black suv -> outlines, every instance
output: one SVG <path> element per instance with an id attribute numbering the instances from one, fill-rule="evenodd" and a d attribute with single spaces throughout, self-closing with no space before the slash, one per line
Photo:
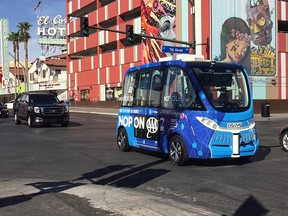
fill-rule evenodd
<path id="1" fill-rule="evenodd" d="M 29 127 L 32 127 L 38 124 L 44 124 L 48 125 L 52 123 L 60 123 L 62 127 L 68 126 L 69 122 L 69 111 L 64 102 L 59 100 L 54 94 L 46 93 L 24 93 L 19 96 L 16 99 L 13 106 L 14 114 L 14 120 L 15 124 L 19 124 L 23 121 L 27 121 Z"/>

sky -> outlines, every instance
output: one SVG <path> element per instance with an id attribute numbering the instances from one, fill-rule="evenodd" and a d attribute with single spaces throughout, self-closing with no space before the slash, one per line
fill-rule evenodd
<path id="1" fill-rule="evenodd" d="M 37 58 L 43 53 L 47 56 L 55 55 L 61 53 L 59 51 L 54 53 L 54 50 L 50 52 L 42 52 L 41 47 L 37 43 L 37 30 L 38 26 L 37 24 L 38 20 L 38 16 L 48 16 L 53 19 L 57 15 L 61 15 L 64 20 L 66 13 L 66 0 L 41 0 L 41 6 L 34 11 L 35 8 L 39 1 L 40 0 L 0 0 L 0 18 L 4 18 L 9 20 L 9 32 L 14 32 L 18 31 L 17 25 L 21 22 L 29 22 L 32 26 L 30 29 L 29 33 L 31 37 L 28 43 L 28 50 L 29 52 L 28 57 L 29 61 L 33 61 Z M 25 60 L 24 50 L 24 46 L 21 42 L 19 51 L 20 57 L 20 62 Z M 10 42 L 10 53 L 13 54 L 13 46 Z M 11 56 L 11 61 L 13 60 Z"/>

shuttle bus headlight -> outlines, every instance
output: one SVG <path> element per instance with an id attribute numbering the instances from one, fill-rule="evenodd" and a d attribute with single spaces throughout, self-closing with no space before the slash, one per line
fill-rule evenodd
<path id="1" fill-rule="evenodd" d="M 219 126 L 217 123 L 210 119 L 205 117 L 197 117 L 199 116 L 195 117 L 205 126 L 213 130 L 216 130 L 220 127 Z"/>

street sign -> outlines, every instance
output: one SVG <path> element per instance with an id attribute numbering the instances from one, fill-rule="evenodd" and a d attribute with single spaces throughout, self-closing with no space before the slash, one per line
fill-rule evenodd
<path id="1" fill-rule="evenodd" d="M 23 89 L 24 90 L 22 86 L 20 84 L 17 88 L 17 93 L 23 93 Z"/>
<path id="2" fill-rule="evenodd" d="M 162 46 L 162 52 L 171 53 L 184 53 L 188 54 L 189 52 L 189 47 L 185 47 L 169 46 Z"/>

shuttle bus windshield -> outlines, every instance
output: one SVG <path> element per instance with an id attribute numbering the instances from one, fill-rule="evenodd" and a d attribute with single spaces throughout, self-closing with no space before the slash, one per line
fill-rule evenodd
<path id="1" fill-rule="evenodd" d="M 202 67 L 192 67 L 192 68 L 196 75 L 208 99 L 215 109 L 219 111 L 226 112 L 238 112 L 246 110 L 249 108 L 249 91 L 247 81 L 245 77 L 244 71 L 240 68 L 229 68 L 221 66 L 214 65 L 213 67 L 202 66 Z"/>

